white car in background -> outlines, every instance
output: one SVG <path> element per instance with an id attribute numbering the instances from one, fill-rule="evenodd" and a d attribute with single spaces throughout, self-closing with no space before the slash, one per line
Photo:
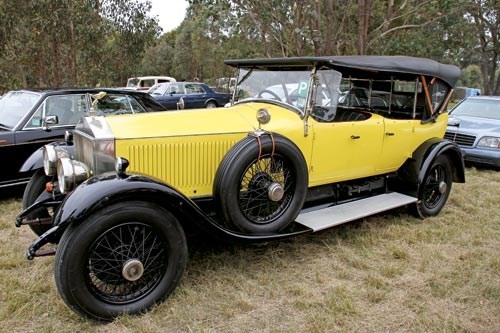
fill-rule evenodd
<path id="1" fill-rule="evenodd" d="M 175 78 L 167 76 L 145 76 L 139 77 L 128 78 L 126 88 L 136 90 L 143 91 L 147 91 L 153 86 L 159 83 L 176 82 Z"/>

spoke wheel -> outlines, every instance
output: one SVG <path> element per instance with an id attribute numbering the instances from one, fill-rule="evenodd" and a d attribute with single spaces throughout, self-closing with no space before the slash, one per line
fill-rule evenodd
<path id="1" fill-rule="evenodd" d="M 112 228 L 99 237 L 90 247 L 85 274 L 86 283 L 97 298 L 112 304 L 119 304 L 133 302 L 148 294 L 160 281 L 168 266 L 167 245 L 165 239 L 155 232 L 152 227 L 141 223 L 126 223 Z"/>
<path id="2" fill-rule="evenodd" d="M 122 314 L 139 314 L 147 310 L 164 299 L 173 292 L 179 283 L 187 263 L 187 244 L 183 230 L 174 215 L 161 207 L 147 202 L 135 201 L 114 204 L 103 208 L 89 216 L 85 220 L 72 224 L 65 230 L 57 249 L 54 270 L 54 274 L 57 288 L 63 300 L 76 313 L 94 320 L 109 321 Z"/>
<path id="3" fill-rule="evenodd" d="M 46 187 L 46 183 L 50 181 L 51 177 L 46 176 L 43 169 L 39 169 L 32 175 L 24 191 L 23 198 L 23 210 L 34 204 L 37 198 L 44 192 Z M 34 233 L 38 236 L 42 235 L 44 233 L 50 229 L 53 226 L 49 224 L 30 224 L 29 226 Z M 48 208 L 38 208 L 29 215 L 27 219 L 46 218 L 51 217 L 51 215 L 47 209 Z"/>
<path id="4" fill-rule="evenodd" d="M 247 219 L 254 223 L 261 224 L 269 223 L 285 211 L 292 200 L 295 188 L 295 184 L 293 170 L 285 159 L 280 156 L 272 156 L 267 155 L 259 160 L 252 161 L 244 173 L 240 183 L 239 200 L 239 207 Z"/>
<path id="5" fill-rule="evenodd" d="M 422 200 L 425 206 L 430 209 L 434 208 L 441 202 L 444 197 L 446 193 L 447 186 L 446 181 L 446 172 L 443 165 L 435 165 L 431 170 L 429 174 L 423 187 L 423 193 Z"/>
<path id="6" fill-rule="evenodd" d="M 412 209 L 414 214 L 419 217 L 423 218 L 437 215 L 442 209 L 447 201 L 451 190 L 452 182 L 452 169 L 449 160 L 446 156 L 441 155 L 437 157 L 430 167 L 420 187 L 419 194 L 419 200 Z"/>
<path id="7" fill-rule="evenodd" d="M 287 227 L 298 215 L 303 205 L 307 191 L 308 179 L 308 172 L 306 163 L 299 149 L 287 139 L 275 133 L 272 139 L 268 134 L 259 137 L 259 141 L 254 137 L 249 136 L 238 143 L 228 152 L 219 166 L 214 183 L 214 199 L 218 206 L 220 216 L 225 226 L 245 233 L 254 234 L 275 233 Z"/>

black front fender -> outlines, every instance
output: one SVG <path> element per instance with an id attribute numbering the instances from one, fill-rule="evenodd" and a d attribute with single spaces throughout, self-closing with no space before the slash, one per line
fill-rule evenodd
<path id="1" fill-rule="evenodd" d="M 25 172 L 37 170 L 43 168 L 43 146 L 31 154 L 28 158 L 23 164 L 18 172 Z M 64 141 L 51 142 L 50 145 L 59 147 L 63 147 L 70 155 L 74 156 L 74 146 L 68 144 Z"/>
<path id="2" fill-rule="evenodd" d="M 115 174 L 108 173 L 101 176 L 91 178 L 80 185 L 68 195 L 58 209 L 54 218 L 54 225 L 59 227 L 57 232 L 61 235 L 69 225 L 81 223 L 94 213 L 105 207 L 118 202 L 135 201 L 146 201 L 159 205 L 173 214 L 184 228 L 194 227 L 211 236 L 228 241 L 245 241 L 249 242 L 264 241 L 286 237 L 312 231 L 307 228 L 284 232 L 278 234 L 252 235 L 243 234 L 223 228 L 213 220 L 191 200 L 172 187 L 153 179 L 144 176 L 134 175 L 119 176 Z"/>

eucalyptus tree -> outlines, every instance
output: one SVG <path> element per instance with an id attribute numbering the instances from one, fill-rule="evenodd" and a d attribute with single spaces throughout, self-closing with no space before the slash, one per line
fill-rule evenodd
<path id="1" fill-rule="evenodd" d="M 0 78 L 6 75 L 9 79 L 5 89 L 24 87 L 45 87 L 95 85 L 124 85 L 124 80 L 140 61 L 144 48 L 158 36 L 160 29 L 156 19 L 149 17 L 150 5 L 149 1 L 129 0 L 30 0 L 23 1 L 0 0 L 0 51 Z"/>

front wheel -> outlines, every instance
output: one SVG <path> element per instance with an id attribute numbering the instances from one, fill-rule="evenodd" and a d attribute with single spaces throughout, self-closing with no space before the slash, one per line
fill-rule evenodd
<path id="1" fill-rule="evenodd" d="M 412 208 L 412 212 L 418 217 L 423 218 L 438 215 L 444 206 L 449 196 L 452 185 L 452 168 L 449 160 L 446 156 L 442 155 L 436 158 L 429 169 L 421 185 L 420 185 L 418 201 Z"/>
<path id="2" fill-rule="evenodd" d="M 122 314 L 137 314 L 145 311 L 171 294 L 179 283 L 187 262 L 187 245 L 184 233 L 176 218 L 169 212 L 158 206 L 144 202 L 123 202 L 105 208 L 95 213 L 79 224 L 70 226 L 64 233 L 57 249 L 54 270 L 57 288 L 65 303 L 75 312 L 90 319 L 108 321 Z"/>
<path id="3" fill-rule="evenodd" d="M 46 176 L 43 169 L 39 169 L 32 175 L 24 191 L 23 198 L 23 210 L 34 204 L 37 198 L 45 191 L 46 187 L 46 183 L 50 181 L 51 177 Z M 31 220 L 36 218 L 45 219 L 50 217 L 49 211 L 45 208 L 42 207 L 37 209 L 30 214 L 27 218 Z M 29 226 L 34 233 L 39 236 L 49 230 L 53 226 L 50 224 L 30 224 Z"/>

